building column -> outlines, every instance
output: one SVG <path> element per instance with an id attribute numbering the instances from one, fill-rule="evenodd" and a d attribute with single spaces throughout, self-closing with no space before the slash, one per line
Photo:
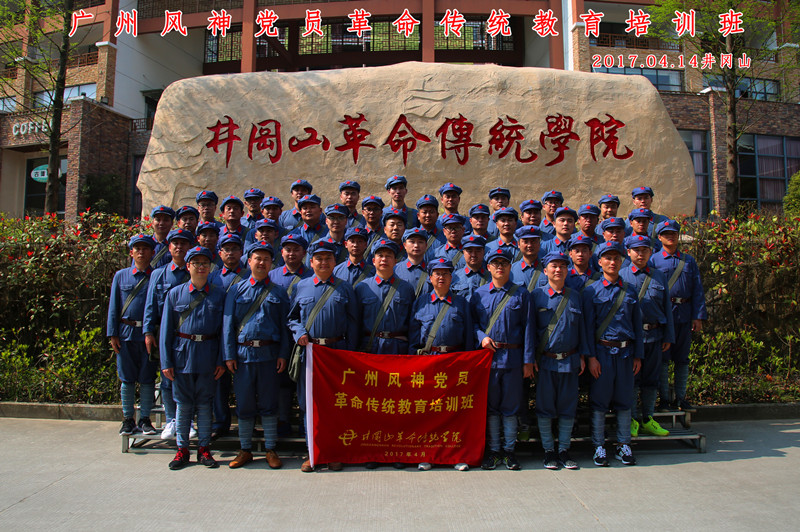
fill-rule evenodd
<path id="1" fill-rule="evenodd" d="M 257 0 L 244 0 L 242 10 L 242 23 L 241 46 L 242 54 L 240 68 L 240 72 L 244 73 L 256 71 L 257 56 L 256 52 L 255 23 L 258 8 L 257 4 Z"/>
<path id="2" fill-rule="evenodd" d="M 422 62 L 435 62 L 434 33 L 436 23 L 435 6 L 434 0 L 423 0 L 422 5 L 422 13 L 420 29 L 421 34 Z"/>
<path id="3" fill-rule="evenodd" d="M 114 103 L 114 98 L 117 46 L 109 41 L 96 42 L 98 53 L 96 99 L 101 102 L 103 97 L 108 99 L 102 102 L 112 107 Z"/>
<path id="4" fill-rule="evenodd" d="M 549 51 L 549 67 L 563 70 L 565 66 L 564 47 L 563 37 L 560 31 L 558 36 L 551 35 L 548 37 Z M 551 9 L 554 17 L 561 21 L 564 15 L 562 11 L 560 0 L 549 0 L 548 5 L 549 9 Z"/>

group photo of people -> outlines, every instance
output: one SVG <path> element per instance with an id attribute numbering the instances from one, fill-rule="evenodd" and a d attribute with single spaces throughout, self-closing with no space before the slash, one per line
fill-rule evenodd
<path id="1" fill-rule="evenodd" d="M 262 457 L 273 470 L 284 465 L 275 449 L 279 438 L 290 436 L 293 405 L 305 412 L 305 351 L 308 344 L 364 353 L 424 356 L 484 349 L 493 352 L 487 396 L 484 470 L 522 468 L 514 448 L 538 434 L 544 469 L 580 469 L 570 450 L 579 403 L 589 414 L 593 466 L 636 465 L 631 440 L 639 435 L 666 436 L 670 433 L 653 418 L 657 411 L 693 410 L 686 398 L 692 336 L 708 317 L 698 263 L 681 249 L 681 223 L 651 210 L 656 191 L 644 185 L 629 191 L 610 191 L 598 198 L 572 197 L 557 190 L 535 191 L 512 202 L 510 189 L 498 187 L 485 192 L 486 203 L 461 205 L 462 187 L 448 182 L 411 200 L 407 178 L 396 174 L 385 181 L 385 190 L 367 195 L 355 179 L 340 182 L 338 202 L 325 204 L 308 181 L 298 178 L 279 190 L 246 189 L 240 197 L 201 190 L 194 205 L 159 205 L 151 211 L 152 234 L 135 234 L 128 243 L 131 264 L 114 274 L 105 332 L 116 355 L 123 417 L 120 435 L 156 435 L 176 442 L 177 451 L 168 468 L 179 470 L 191 462 L 190 439 L 197 439 L 196 462 L 208 467 L 219 467 L 210 449 L 215 439 L 230 434 L 235 413 L 240 449 L 226 465 L 234 470 Z M 157 429 L 150 420 L 157 394 L 164 409 L 165 424 Z M 260 419 L 266 453 L 254 456 L 254 435 Z M 430 464 L 412 464 L 421 470 L 444 465 L 463 471 L 479 464 Z M 621 194 L 630 194 L 634 208 L 629 213 L 619 212 Z M 310 473 L 322 466 L 305 459 L 300 470 Z M 616 431 L 605 431 L 608 412 L 616 417 Z M 342 463 L 327 463 L 327 470 L 342 470 Z M 412 465 L 392 462 L 397 469 Z"/>

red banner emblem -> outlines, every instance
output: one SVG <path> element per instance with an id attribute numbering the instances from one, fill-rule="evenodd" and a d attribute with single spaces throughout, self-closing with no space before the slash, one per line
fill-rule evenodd
<path id="1" fill-rule="evenodd" d="M 316 345 L 307 350 L 307 424 L 312 428 L 308 436 L 312 463 L 343 462 L 347 463 L 388 462 L 451 464 L 464 462 L 473 465 L 479 464 L 483 456 L 487 407 L 487 393 L 492 354 L 485 350 L 428 356 L 378 355 L 330 349 Z"/>

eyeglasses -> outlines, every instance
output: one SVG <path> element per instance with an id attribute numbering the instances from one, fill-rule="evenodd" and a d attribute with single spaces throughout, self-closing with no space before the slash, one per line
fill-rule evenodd
<path id="1" fill-rule="evenodd" d="M 463 229 L 463 226 L 459 225 L 455 225 L 451 224 L 443 227 L 443 230 L 447 232 L 456 232 L 461 229 Z"/>
<path id="2" fill-rule="evenodd" d="M 189 263 L 189 265 L 197 269 L 206 269 L 211 267 L 211 262 L 205 261 L 201 262 L 195 261 L 193 261 Z"/>
<path id="3" fill-rule="evenodd" d="M 503 268 L 510 267 L 511 263 L 505 260 L 496 260 L 489 263 L 489 266 L 493 266 Z"/>

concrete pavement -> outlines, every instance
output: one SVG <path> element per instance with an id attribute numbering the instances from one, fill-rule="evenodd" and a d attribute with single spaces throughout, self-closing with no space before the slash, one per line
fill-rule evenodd
<path id="1" fill-rule="evenodd" d="M 583 444 L 572 449 L 583 469 L 579 471 L 547 471 L 541 468 L 541 451 L 520 453 L 523 472 L 473 470 L 463 473 L 444 467 L 425 472 L 384 468 L 373 471 L 354 466 L 339 472 L 300 473 L 300 460 L 284 450 L 284 470 L 269 470 L 262 459 L 243 469 L 207 469 L 196 464 L 174 473 L 166 467 L 173 453 L 163 450 L 136 450 L 121 454 L 117 423 L 0 418 L 0 530 L 87 530 L 157 526 L 162 530 L 252 530 L 278 527 L 282 530 L 441 530 L 530 529 L 630 530 L 634 529 L 699 530 L 796 530 L 800 519 L 800 420 L 695 423 L 692 428 L 707 435 L 708 453 L 702 454 L 674 442 L 642 443 L 633 448 L 640 465 L 626 468 L 613 459 L 610 469 L 591 466 L 591 449 Z M 235 456 L 234 447 L 214 452 L 223 463 Z"/>

